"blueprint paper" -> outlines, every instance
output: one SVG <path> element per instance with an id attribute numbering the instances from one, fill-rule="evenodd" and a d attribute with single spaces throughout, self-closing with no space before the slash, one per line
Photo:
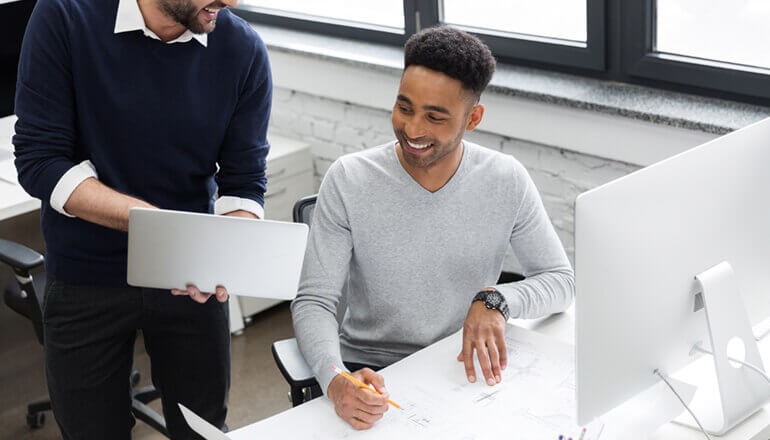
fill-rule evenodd
<path id="1" fill-rule="evenodd" d="M 462 334 L 457 333 L 383 370 L 383 375 L 392 400 L 401 405 L 403 410 L 392 408 L 370 430 L 356 431 L 337 416 L 331 403 L 326 398 L 320 398 L 283 413 L 233 432 L 229 436 L 234 440 L 269 438 L 291 432 L 294 437 L 312 439 L 357 439 L 390 438 L 467 440 L 499 438 L 502 433 L 519 440 L 556 439 L 560 435 L 579 437 L 581 428 L 575 424 L 574 352 L 572 345 L 518 327 L 508 326 L 506 333 L 506 345 L 509 355 L 508 365 L 501 383 L 491 387 L 483 383 L 483 376 L 477 364 L 477 375 L 481 380 L 472 384 L 467 381 L 463 364 L 455 359 L 461 348 Z M 596 440 L 602 429 L 600 421 L 588 426 L 584 440 Z"/>

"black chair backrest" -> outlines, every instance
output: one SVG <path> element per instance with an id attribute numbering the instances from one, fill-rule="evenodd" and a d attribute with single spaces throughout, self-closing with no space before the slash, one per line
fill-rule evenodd
<path id="1" fill-rule="evenodd" d="M 303 223 L 309 226 L 311 225 L 314 210 L 317 198 L 317 194 L 307 196 L 300 199 L 295 203 L 293 210 L 293 221 L 296 223 Z"/>
<path id="2" fill-rule="evenodd" d="M 11 309 L 30 320 L 33 325 L 37 337 L 40 343 L 44 343 L 42 315 L 41 309 L 43 290 L 45 282 L 45 273 L 36 274 L 34 281 L 31 270 L 43 266 L 44 259 L 41 254 L 18 243 L 0 239 L 0 262 L 5 263 L 13 270 L 17 283 L 8 285 L 4 290 L 4 301 Z"/>

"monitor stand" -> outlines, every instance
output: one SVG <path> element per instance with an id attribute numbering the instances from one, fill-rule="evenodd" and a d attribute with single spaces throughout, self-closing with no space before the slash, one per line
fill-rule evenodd
<path id="1" fill-rule="evenodd" d="M 713 371 L 709 383 L 697 383 L 698 391 L 690 407 L 708 432 L 717 435 L 723 434 L 760 409 L 770 398 L 770 387 L 763 377 L 743 365 L 732 362 L 728 359 L 728 343 L 736 339 L 740 340 L 745 348 L 745 358 L 741 360 L 764 370 L 759 350 L 730 264 L 725 261 L 695 276 L 700 285 L 713 357 Z M 675 421 L 697 428 L 694 420 L 686 413 Z"/>

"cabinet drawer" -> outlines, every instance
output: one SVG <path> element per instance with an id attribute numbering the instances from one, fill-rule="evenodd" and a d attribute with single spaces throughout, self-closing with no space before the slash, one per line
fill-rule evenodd
<path id="1" fill-rule="evenodd" d="M 286 220 L 291 222 L 292 216 L 292 210 L 295 202 L 300 198 L 314 193 L 314 182 L 312 170 L 309 170 L 303 173 L 272 181 L 268 181 L 268 187 L 265 197 L 265 215 L 267 219 Z"/>
<path id="2" fill-rule="evenodd" d="M 312 157 L 309 148 L 303 150 L 297 151 L 290 154 L 280 156 L 272 159 L 268 158 L 266 174 L 268 182 L 273 182 L 279 179 L 282 179 L 292 175 L 299 174 L 308 171 L 312 171 L 313 164 Z"/>

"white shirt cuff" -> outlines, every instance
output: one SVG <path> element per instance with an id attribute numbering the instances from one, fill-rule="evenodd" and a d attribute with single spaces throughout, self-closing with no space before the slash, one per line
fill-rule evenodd
<path id="1" fill-rule="evenodd" d="M 91 177 L 99 179 L 94 166 L 90 160 L 86 160 L 69 169 L 60 179 L 52 191 L 49 202 L 52 208 L 63 215 L 70 217 L 76 217 L 64 211 L 64 206 L 78 185 L 83 181 Z"/>
<path id="2" fill-rule="evenodd" d="M 255 215 L 260 219 L 264 219 L 264 209 L 260 204 L 253 200 L 249 199 L 231 196 L 222 196 L 215 201 L 214 210 L 215 214 L 220 215 L 239 210 L 243 210 L 251 213 Z"/>

